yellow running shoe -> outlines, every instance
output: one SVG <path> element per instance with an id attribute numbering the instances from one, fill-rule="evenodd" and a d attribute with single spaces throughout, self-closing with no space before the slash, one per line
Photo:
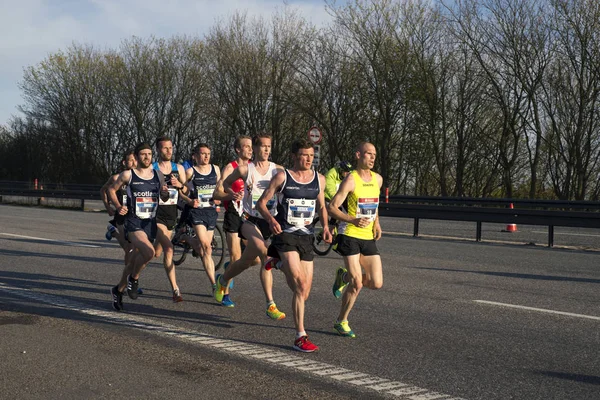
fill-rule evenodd
<path id="1" fill-rule="evenodd" d="M 337 333 L 342 336 L 346 337 L 355 338 L 356 336 L 349 326 L 349 325 L 348 321 L 341 321 L 343 322 L 336 323 L 334 324 L 334 328 Z"/>
<path id="2" fill-rule="evenodd" d="M 271 304 L 267 309 L 266 311 L 266 315 L 270 318 L 274 320 L 281 320 L 285 318 L 286 314 L 278 310 L 276 304 Z"/>
<path id="3" fill-rule="evenodd" d="M 345 282 L 343 278 L 345 273 L 347 273 L 347 272 L 346 268 L 341 267 L 336 271 L 336 275 L 332 290 L 334 297 L 338 298 L 338 299 L 342 297 L 342 293 L 344 289 L 348 284 L 349 283 Z"/>

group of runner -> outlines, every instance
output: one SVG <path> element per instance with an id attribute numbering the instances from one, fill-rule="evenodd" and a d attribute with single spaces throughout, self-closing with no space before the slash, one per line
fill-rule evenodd
<path id="1" fill-rule="evenodd" d="M 260 278 L 266 301 L 266 315 L 276 321 L 287 316 L 277 308 L 273 298 L 273 268 L 282 271 L 293 294 L 292 309 L 296 331 L 293 348 L 303 352 L 314 352 L 319 348 L 309 340 L 305 327 L 305 305 L 312 286 L 314 257 L 312 246 L 314 225 L 317 215 L 323 229 L 323 239 L 330 244 L 334 230 L 329 224 L 328 215 L 337 220 L 336 250 L 343 258 L 345 264 L 336 271 L 332 290 L 334 297 L 342 299 L 339 315 L 333 326 L 337 333 L 346 337 L 356 337 L 348 323 L 348 316 L 362 287 L 379 290 L 383 283 L 382 265 L 376 242 L 381 236 L 377 205 L 383 178 L 372 170 L 376 156 L 375 146 L 367 142 L 359 143 L 354 154 L 355 167 L 351 172 L 349 163 L 341 162 L 325 177 L 312 169 L 314 150 L 312 143 L 304 139 L 293 141 L 291 148 L 292 168 L 285 168 L 270 161 L 272 138 L 265 133 L 254 137 L 240 136 L 234 141 L 236 159 L 224 167 L 222 174 L 219 167 L 210 163 L 211 149 L 206 143 L 197 144 L 192 153 L 194 164 L 186 168 L 172 161 L 173 145 L 169 138 L 161 137 L 156 140 L 157 162 L 152 163 L 152 148 L 145 142 L 124 155 L 122 172 L 111 177 L 102 190 L 104 203 L 113 220 L 106 239 L 116 235 L 125 252 L 124 267 L 119 283 L 111 289 L 113 309 L 123 311 L 123 293 L 134 299 L 138 297 L 140 273 L 153 258 L 162 252 L 164 267 L 172 290 L 174 303 L 184 300 L 178 286 L 173 261 L 173 231 L 176 227 L 178 201 L 186 204 L 180 219 L 194 228 L 195 236 L 177 232 L 174 240 L 186 241 L 201 257 L 215 300 L 228 308 L 236 305 L 228 294 L 234 277 L 254 265 L 260 265 Z M 217 220 L 216 205 L 223 201 L 225 208 L 223 227 L 226 233 L 230 259 L 222 274 L 216 274 L 211 255 L 211 244 Z"/>

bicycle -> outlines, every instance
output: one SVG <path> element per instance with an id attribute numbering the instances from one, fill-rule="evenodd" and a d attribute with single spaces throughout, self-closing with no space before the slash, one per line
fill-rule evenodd
<path id="1" fill-rule="evenodd" d="M 222 228 L 218 225 L 216 225 L 214 230 L 213 237 L 211 244 L 212 252 L 212 256 L 215 268 L 215 271 L 220 269 L 224 265 L 226 249 L 226 238 Z M 185 260 L 188 254 L 192 249 L 192 254 L 195 258 L 199 256 L 189 243 L 177 240 L 180 235 L 176 233 L 172 241 L 174 249 L 173 259 L 173 263 L 177 266 L 181 265 Z M 192 227 L 185 223 L 186 234 L 194 238 L 196 235 Z M 178 225 L 175 229 L 177 233 L 182 227 Z"/>
<path id="2" fill-rule="evenodd" d="M 331 243 L 328 243 L 323 240 L 323 228 L 319 224 L 319 228 L 315 225 L 313 232 L 313 236 L 312 247 L 315 253 L 320 256 L 324 256 L 328 254 L 331 250 L 335 242 L 335 238 L 337 234 L 337 223 L 332 220 L 330 222 L 333 226 L 333 239 Z M 317 215 L 315 218 L 315 224 L 319 221 L 319 217 Z"/>

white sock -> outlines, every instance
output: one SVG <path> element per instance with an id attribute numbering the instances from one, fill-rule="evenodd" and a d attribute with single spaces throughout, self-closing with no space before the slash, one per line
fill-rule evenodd
<path id="1" fill-rule="evenodd" d="M 304 336 L 306 336 L 306 332 L 304 331 L 300 332 L 297 332 L 296 335 L 296 339 L 298 339 Z"/>
<path id="2" fill-rule="evenodd" d="M 272 299 L 271 301 L 267 301 L 267 308 L 271 307 L 270 306 L 275 304 L 275 303 Z"/>

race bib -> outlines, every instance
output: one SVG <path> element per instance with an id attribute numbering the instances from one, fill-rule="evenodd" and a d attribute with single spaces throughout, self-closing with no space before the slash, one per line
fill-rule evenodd
<path id="1" fill-rule="evenodd" d="M 127 195 L 125 194 L 123 195 L 122 196 L 122 200 L 121 205 L 126 206 L 127 206 Z"/>
<path id="2" fill-rule="evenodd" d="M 367 218 L 371 221 L 375 220 L 377 213 L 379 198 L 358 198 L 357 203 L 356 218 Z"/>
<path id="3" fill-rule="evenodd" d="M 313 221 L 315 213 L 316 199 L 294 199 L 290 198 L 288 201 L 288 205 L 287 222 L 291 225 L 298 227 L 303 227 L 311 224 Z"/>
<path id="4" fill-rule="evenodd" d="M 158 197 L 137 197 L 135 207 L 135 213 L 138 218 L 143 219 L 150 219 L 155 217 L 158 204 Z"/>
<path id="5" fill-rule="evenodd" d="M 169 195 L 169 199 L 165 201 L 161 199 L 159 199 L 159 205 L 176 205 L 178 201 L 178 190 L 175 188 L 168 188 Z"/>
<path id="6" fill-rule="evenodd" d="M 214 204 L 213 197 L 214 188 L 210 188 L 208 189 L 198 189 L 198 192 L 197 197 L 200 204 L 199 203 L 199 208 L 214 208 Z"/>
<path id="7" fill-rule="evenodd" d="M 252 215 L 256 217 L 262 218 L 259 211 L 256 208 L 256 204 L 259 199 L 262 196 L 259 194 L 253 194 L 252 197 Z M 269 212 L 272 216 L 276 215 L 277 212 L 276 207 L 276 197 L 275 195 L 269 200 L 268 200 L 266 205 Z"/>

